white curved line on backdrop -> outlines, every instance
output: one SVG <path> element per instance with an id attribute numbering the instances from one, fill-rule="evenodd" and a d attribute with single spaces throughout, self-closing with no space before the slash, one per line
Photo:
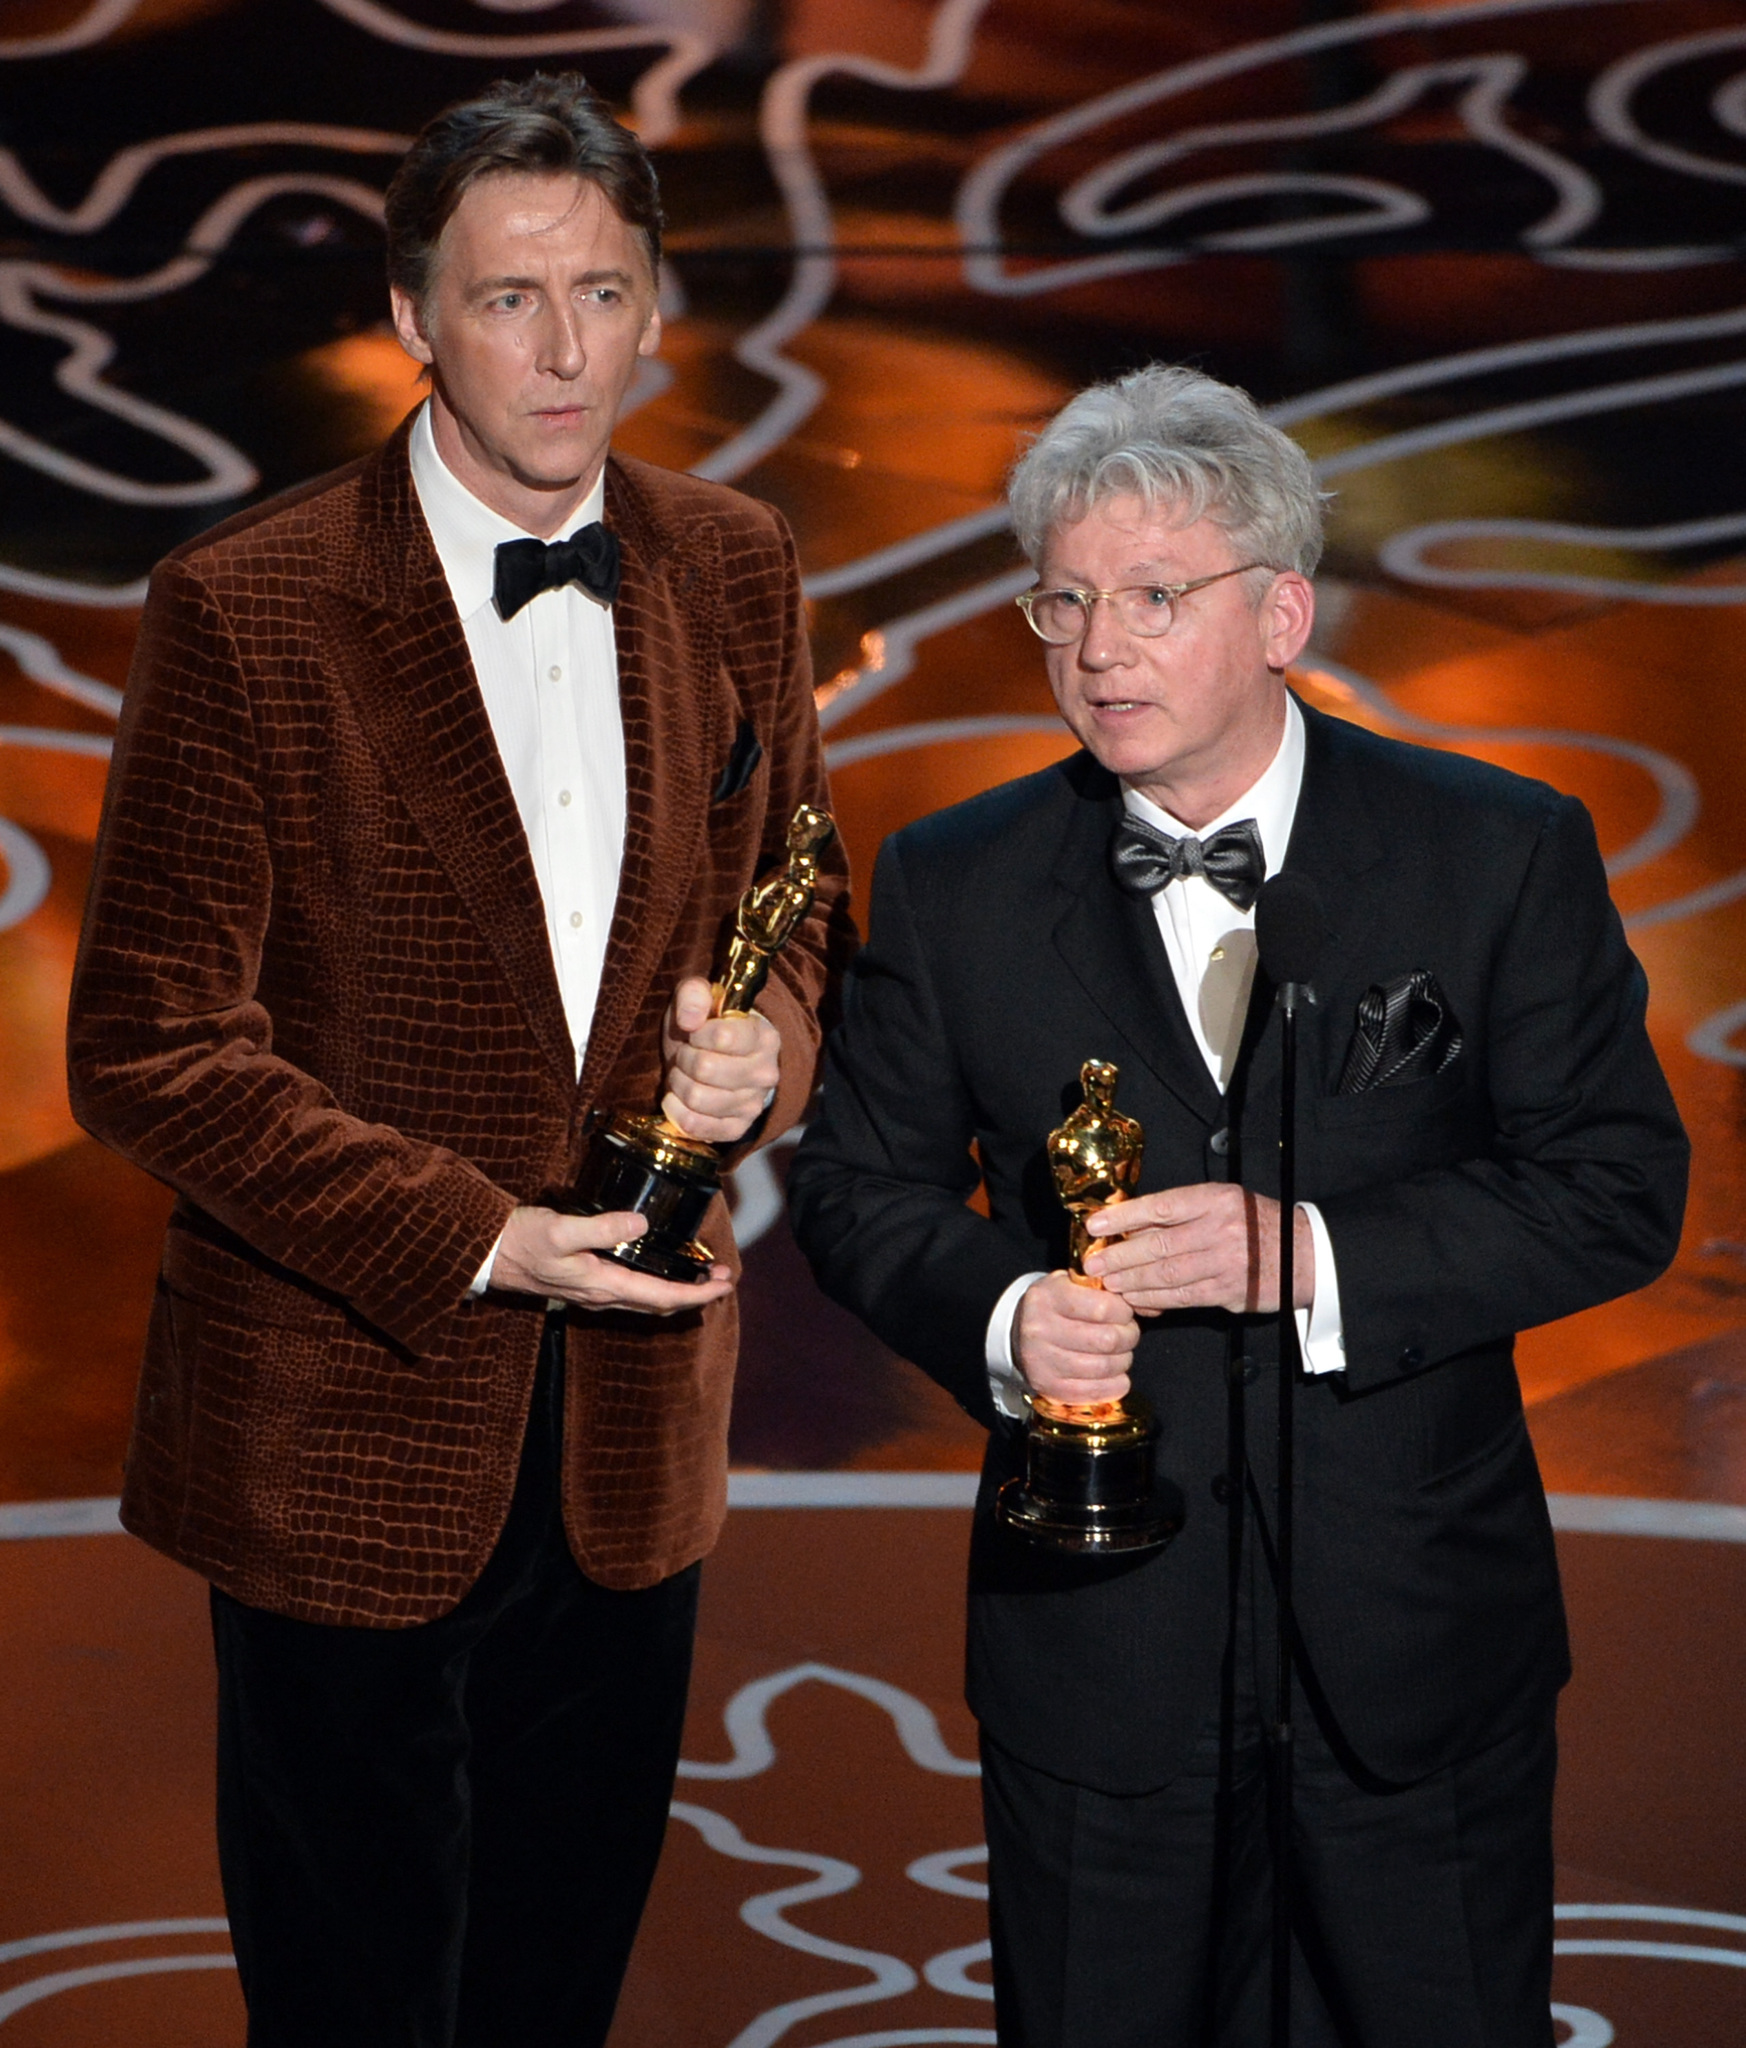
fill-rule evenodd
<path id="1" fill-rule="evenodd" d="M 143 0 L 93 0 L 87 12 L 68 27 L 31 36 L 0 39 L 0 60 L 16 60 L 58 55 L 94 45 L 128 20 Z"/>
<path id="2" fill-rule="evenodd" d="M 787 1509 L 969 1511 L 977 1493 L 977 1476 L 974 1472 L 829 1470 L 808 1472 L 736 1471 L 729 1476 L 729 1505 L 734 1510 L 773 1512 Z M 1645 1539 L 1746 1544 L 1746 1506 L 1718 1502 L 1553 1493 L 1546 1496 L 1555 1531 Z M 0 1541 L 121 1536 L 118 1496 L 0 1504 Z"/>
<path id="3" fill-rule="evenodd" d="M 32 1979 L 0 1994 L 0 2024 L 27 2007 L 63 1992 L 113 1980 L 162 1974 L 236 1968 L 236 1958 L 228 1953 L 194 1953 L 136 1958 L 85 1966 Z"/>
<path id="4" fill-rule="evenodd" d="M 85 608 L 102 609 L 128 609 L 144 604 L 149 581 L 145 577 L 122 585 L 99 585 L 44 575 L 0 564 L 0 590 Z"/>
<path id="5" fill-rule="evenodd" d="M 1735 1037 L 1746 1025 L 1746 1001 L 1740 1001 L 1714 1012 L 1691 1029 L 1686 1038 L 1687 1048 L 1697 1056 L 1714 1063 L 1746 1069 L 1746 1048 L 1735 1042 Z M 1742 877 L 1739 893 L 1746 893 L 1746 875 Z"/>
<path id="6" fill-rule="evenodd" d="M 814 1873 L 809 1880 L 745 1900 L 738 1911 L 743 1923 L 776 1943 L 826 1961 L 842 1963 L 871 1973 L 872 1982 L 789 2001 L 765 2012 L 735 2036 L 729 2048 L 768 2048 L 800 2021 L 820 2014 L 905 1995 L 917 1987 L 916 1972 L 899 1958 L 830 1941 L 793 1925 L 785 1916 L 786 1908 L 842 1894 L 860 1884 L 861 1870 L 846 1861 L 802 1851 L 771 1848 L 749 1842 L 735 1824 L 719 1813 L 677 1800 L 671 1806 L 671 1816 L 696 1828 L 710 1848 L 731 1859 L 759 1864 L 798 1867 Z"/>
<path id="7" fill-rule="evenodd" d="M 0 744 L 23 749 L 81 755 L 107 760 L 113 753 L 113 741 L 106 736 L 47 727 L 0 725 Z"/>
<path id="8" fill-rule="evenodd" d="M 1711 111 L 1718 124 L 1731 133 L 1746 137 L 1746 72 L 1742 72 L 1717 89 L 1711 100 Z"/>
<path id="9" fill-rule="evenodd" d="M 886 1682 L 816 1662 L 805 1662 L 747 1684 L 731 1697 L 722 1716 L 733 1755 L 721 1762 L 680 1761 L 677 1775 L 683 1779 L 738 1780 L 758 1776 L 773 1766 L 778 1756 L 766 1724 L 767 1710 L 775 1700 L 800 1685 L 817 1681 L 857 1695 L 887 1712 L 908 1758 L 921 1769 L 940 1775 L 979 1777 L 978 1761 L 957 1757 L 946 1747 L 933 1712 L 911 1694 Z"/>
<path id="10" fill-rule="evenodd" d="M 1637 321 L 1457 352 L 1342 381 L 1266 407 L 1264 416 L 1280 427 L 1353 409 L 1389 397 L 1512 369 L 1627 350 L 1726 339 L 1746 334 L 1746 305 L 1717 313 L 1654 321 Z"/>
<path id="11" fill-rule="evenodd" d="M 1746 1916 L 1713 1910 L 1660 1905 L 1569 1903 L 1554 1906 L 1554 1921 L 1577 1920 L 1603 1920 L 1678 1925 L 1746 1934 Z"/>
<path id="12" fill-rule="evenodd" d="M 1554 2002 L 1550 2008 L 1550 2018 L 1571 2028 L 1558 2048 L 1610 2048 L 1615 2039 L 1614 2028 L 1605 2017 L 1589 2008 Z"/>
<path id="13" fill-rule="evenodd" d="M 37 841 L 14 822 L 0 817 L 0 858 L 6 870 L 6 886 L 0 893 L 0 933 L 18 926 L 34 913 L 46 897 L 52 882 L 52 867 Z"/>
<path id="14" fill-rule="evenodd" d="M 1624 919 L 1626 930 L 1632 930 L 1678 921 L 1724 907 L 1746 895 L 1746 868 L 1687 894 L 1633 913 Z"/>
<path id="15" fill-rule="evenodd" d="M 1418 737 L 1452 742 L 1513 743 L 1563 747 L 1612 755 L 1643 769 L 1654 781 L 1661 799 L 1657 816 L 1645 831 L 1607 860 L 1607 872 L 1612 878 L 1625 874 L 1660 856 L 1683 839 L 1698 818 L 1701 801 L 1697 782 L 1685 765 L 1659 750 L 1614 735 L 1553 728 L 1467 726 L 1425 717 L 1399 707 L 1373 679 L 1319 655 L 1299 664 L 1306 674 L 1324 673 L 1343 685 L 1367 707 L 1403 731 Z"/>
<path id="16" fill-rule="evenodd" d="M 826 765 L 832 773 L 863 760 L 940 744 L 1034 732 L 1066 736 L 1066 728 L 1058 717 L 1041 714 L 985 714 L 885 728 L 827 744 Z"/>
<path id="17" fill-rule="evenodd" d="M 70 667 L 53 644 L 44 637 L 0 621 L 0 649 L 9 654 L 27 678 L 85 708 L 114 718 L 119 715 L 124 695 L 111 686 Z"/>
<path id="18" fill-rule="evenodd" d="M 1700 1945 L 1630 1939 L 1601 1939 L 1556 1940 L 1552 1949 L 1555 1956 L 1611 1956 L 1710 1963 L 1746 1969 L 1746 1951 Z"/>
<path id="19" fill-rule="evenodd" d="M 1516 159 L 1551 183 L 1557 198 L 1551 212 L 1522 233 L 1528 246 L 1548 246 L 1582 231 L 1600 215 L 1604 199 L 1597 181 L 1562 156 L 1513 132 L 1505 115 L 1506 102 L 1528 73 L 1527 61 L 1512 53 L 1402 68 L 1365 97 L 1340 107 L 1303 115 L 1207 125 L 1125 151 L 1070 184 L 1058 204 L 1062 219 L 1088 237 L 1137 232 L 1178 216 L 1214 189 L 1204 183 L 1137 202 L 1114 214 L 1106 204 L 1125 184 L 1209 148 L 1238 146 L 1251 142 L 1300 140 L 1359 129 L 1407 110 L 1434 84 L 1470 82 L 1457 103 L 1463 126 L 1478 140 Z M 1345 215 L 1323 225 L 1324 234 L 1411 223 L 1430 217 L 1432 208 L 1416 195 L 1406 195 L 1413 207 L 1396 219 Z M 1204 248 L 1270 245 L 1204 236 L 1197 243 Z M 1292 190 L 1292 179 L 1256 180 L 1259 189 Z M 1158 251 L 1161 262 L 1179 259 Z"/>
<path id="20" fill-rule="evenodd" d="M 101 374 L 117 352 L 111 336 L 87 322 L 52 313 L 38 303 L 39 294 L 68 304 L 131 303 L 180 289 L 202 277 L 253 212 L 273 198 L 302 192 L 336 201 L 379 223 L 382 215 L 382 194 L 354 180 L 315 173 L 285 173 L 244 180 L 204 211 L 187 236 L 182 254 L 142 278 L 84 280 L 42 263 L 0 263 L 0 318 L 20 330 L 56 337 L 69 348 L 54 372 L 55 382 L 69 394 L 181 449 L 204 467 L 207 475 L 198 481 L 169 484 L 149 483 L 83 462 L 0 419 L 0 450 L 44 473 L 115 502 L 150 505 L 202 504 L 238 498 L 257 486 L 260 474 L 242 452 L 206 427 L 106 382 Z"/>
<path id="21" fill-rule="evenodd" d="M 1738 250 L 1724 245 L 1710 244 L 1702 245 L 1663 245 L 1649 248 L 1585 249 L 1555 248 L 1536 252 L 1536 260 L 1544 266 L 1600 272 L 1640 273 L 1716 264 L 1738 259 Z"/>
<path id="22" fill-rule="evenodd" d="M 980 1843 L 967 1848 L 935 1852 L 914 1860 L 906 1869 L 906 1876 L 923 1887 L 948 1895 L 984 1901 L 990 1896 L 986 1882 L 965 1878 L 958 1873 L 962 1865 L 977 1863 L 986 1864 L 988 1857 L 986 1843 Z"/>
<path id="23" fill-rule="evenodd" d="M 1559 421 L 1657 404 L 1746 384 L 1746 359 L 1575 390 L 1543 398 L 1497 406 L 1392 434 L 1324 457 L 1315 464 L 1317 476 L 1326 479 L 1466 442 L 1514 433 Z"/>
<path id="24" fill-rule="evenodd" d="M 1431 549 L 1460 540 L 1520 541 L 1650 551 L 1691 547 L 1746 536 L 1746 513 L 1649 528 L 1605 528 L 1527 519 L 1460 519 L 1430 522 L 1393 534 L 1378 552 L 1381 565 L 1399 579 L 1435 587 L 1523 589 L 1686 606 L 1724 606 L 1746 604 L 1746 584 L 1688 584 L 1503 567 L 1466 569 L 1441 566 L 1424 558 Z"/>
<path id="25" fill-rule="evenodd" d="M 1615 144 L 1665 168 L 1717 182 L 1746 184 L 1746 165 L 1704 155 L 1656 140 L 1643 131 L 1631 110 L 1632 100 L 1648 80 L 1679 64 L 1721 50 L 1746 47 L 1746 27 L 1729 27 L 1684 36 L 1642 49 L 1610 66 L 1591 86 L 1587 109 L 1597 130 Z M 1733 80 L 1722 91 L 1718 119 L 1730 102 L 1722 96 L 1738 86 Z"/>
<path id="26" fill-rule="evenodd" d="M 1347 235 L 1415 225 L 1431 217 L 1431 208 L 1422 198 L 1400 186 L 1370 177 L 1308 173 L 1255 173 L 1203 181 L 1160 196 L 1146 208 L 1157 225 L 1208 206 L 1245 198 L 1282 197 L 1294 194 L 1349 198 L 1368 202 L 1367 210 L 1272 222 L 1248 228 L 1211 231 L 1194 238 L 1197 250 L 1267 252 Z M 1194 260 L 1192 251 L 1158 251 L 1154 260 L 1160 265 Z M 1122 232 L 1112 226 L 1099 232 Z"/>
<path id="27" fill-rule="evenodd" d="M 997 2048 L 998 2038 L 995 2032 L 987 2029 L 930 2028 L 895 2029 L 835 2038 L 827 2042 L 817 2044 L 817 2048 L 933 2048 L 933 2044 L 939 2044 L 939 2048 Z"/>
<path id="28" fill-rule="evenodd" d="M 68 350 L 54 370 L 54 381 L 71 395 L 181 450 L 203 468 L 205 475 L 197 481 L 172 484 L 148 484 L 71 456 L 0 418 L 0 451 L 57 480 L 114 502 L 147 505 L 200 504 L 238 497 L 253 489 L 260 477 L 253 464 L 227 440 L 199 424 L 105 382 L 101 374 L 117 353 L 113 339 L 89 323 L 54 315 L 37 304 L 32 287 L 39 283 L 55 288 L 58 276 L 45 266 L 0 263 L 0 319 L 21 330 L 60 339 Z"/>
<path id="29" fill-rule="evenodd" d="M 825 704 L 819 715 L 820 727 L 825 731 L 866 706 L 911 673 L 920 641 L 999 608 L 1035 583 L 1035 573 L 1028 566 L 985 581 L 880 625 L 883 644 L 880 666 L 861 668 L 855 682 Z"/>
<path id="30" fill-rule="evenodd" d="M 163 1919 L 99 1925 L 18 1938 L 0 1944 L 0 1966 L 30 1956 L 105 1943 L 199 1934 L 224 1934 L 229 1932 L 225 1917 Z"/>
<path id="31" fill-rule="evenodd" d="M 34 1956 L 114 1942 L 205 1934 L 228 1934 L 228 1922 L 222 1918 L 203 1917 L 130 1922 L 55 1931 L 0 1943 L 0 1966 Z M 173 1954 L 63 1972 L 27 1981 L 0 1997 L 0 2021 L 47 1997 L 86 1984 L 127 1976 L 188 1969 L 234 1967 L 234 1958 L 227 1954 Z"/>
<path id="32" fill-rule="evenodd" d="M 588 50 L 631 50 L 658 45 L 668 53 L 644 72 L 631 89 L 631 110 L 644 145 L 653 150 L 670 139 L 680 123 L 679 92 L 713 60 L 720 45 L 711 37 L 689 28 L 583 28 L 545 29 L 528 36 L 474 35 L 462 30 L 429 28 L 371 0 L 320 0 L 326 9 L 380 40 L 441 57 L 556 57 Z"/>
<path id="33" fill-rule="evenodd" d="M 268 145 L 307 145 L 352 153 L 400 156 L 410 145 L 411 138 L 394 132 L 297 122 L 264 122 L 226 125 L 175 133 L 122 149 L 100 170 L 85 198 L 73 207 L 63 209 L 40 190 L 13 150 L 0 146 L 0 197 L 19 217 L 56 232 L 88 234 L 112 222 L 134 195 L 146 175 L 161 162 L 183 156 Z"/>
<path id="34" fill-rule="evenodd" d="M 957 547 L 1011 529 L 1011 512 L 1004 501 L 952 520 L 829 569 L 805 577 L 802 589 L 809 599 L 821 600 L 839 596 L 925 563 Z"/>
<path id="35" fill-rule="evenodd" d="M 804 1123 L 792 1127 L 776 1139 L 747 1157 L 727 1177 L 732 1193 L 731 1221 L 736 1244 L 742 1254 L 766 1235 L 784 1212 L 783 1195 L 773 1169 L 772 1156 L 779 1148 L 797 1146 L 807 1129 Z"/>
<path id="36" fill-rule="evenodd" d="M 809 99 L 818 81 L 835 73 L 896 90 L 926 91 L 955 83 L 968 61 L 977 22 L 992 0 L 941 0 L 930 22 L 925 58 L 914 70 L 842 50 L 799 59 L 780 67 L 766 84 L 760 114 L 760 132 L 769 167 L 783 198 L 795 251 L 793 278 L 776 308 L 736 343 L 735 358 L 776 383 L 778 393 L 753 421 L 694 465 L 693 474 L 730 482 L 758 464 L 816 408 L 826 386 L 819 374 L 782 353 L 787 344 L 823 311 L 836 281 L 835 217 L 808 141 Z"/>
<path id="37" fill-rule="evenodd" d="M 940 1953 L 924 1962 L 922 1969 L 923 1978 L 933 1988 L 943 1993 L 992 2003 L 996 1994 L 992 1983 L 971 1977 L 968 1972 L 971 1967 L 992 1963 L 991 1940 L 985 1939 Z"/>
<path id="38" fill-rule="evenodd" d="M 1624 4 L 1624 0 L 1478 0 L 1478 4 L 1400 9 L 1308 27 L 1203 57 L 1102 94 L 1032 127 L 973 166 L 960 187 L 955 206 L 967 282 L 992 295 L 1024 295 L 1153 267 L 1172 257 L 1144 250 L 1118 252 L 1050 265 L 1016 275 L 1007 272 L 1001 255 L 981 253 L 1001 245 L 1000 204 L 1008 187 L 1034 160 L 1098 127 L 1149 106 L 1274 63 L 1391 35 L 1543 13 L 1563 8 Z M 1577 166 L 1506 128 L 1500 100 L 1475 102 L 1475 115 L 1491 125 L 1483 136 L 1552 180 L 1559 194 L 1559 205 L 1540 224 L 1535 254 L 1552 254 L 1552 244 L 1584 221 L 1588 175 Z M 1678 251 L 1679 261 L 1721 260 L 1733 256 L 1731 247 Z M 1589 251 L 1591 265 L 1605 265 L 1611 252 Z M 1345 110 L 1334 109 L 1327 114 L 1336 121 Z M 1625 267 L 1636 267 L 1629 250 Z"/>

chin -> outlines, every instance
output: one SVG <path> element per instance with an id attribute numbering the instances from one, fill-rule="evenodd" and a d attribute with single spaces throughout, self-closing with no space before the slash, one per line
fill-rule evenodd
<path id="1" fill-rule="evenodd" d="M 526 452 L 515 463 L 516 478 L 526 487 L 544 490 L 562 490 L 574 487 L 586 476 L 602 452 L 588 447 L 555 447 L 548 444 Z"/>
<path id="2" fill-rule="evenodd" d="M 1159 766 L 1156 747 L 1142 743 L 1138 736 L 1112 735 L 1099 731 L 1076 734 L 1081 743 L 1105 770 L 1126 781 L 1137 780 L 1155 772 Z"/>

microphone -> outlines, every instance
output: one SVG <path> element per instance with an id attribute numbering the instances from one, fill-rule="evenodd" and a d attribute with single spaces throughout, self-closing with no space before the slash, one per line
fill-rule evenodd
<path id="1" fill-rule="evenodd" d="M 1259 964 L 1279 992 L 1282 1007 L 1293 1010 L 1300 995 L 1307 995 L 1308 985 L 1331 934 L 1320 892 L 1312 881 L 1300 874 L 1283 870 L 1264 883 L 1256 899 L 1255 924 Z"/>
<path id="2" fill-rule="evenodd" d="M 1292 1648 L 1294 1593 L 1294 1386 L 1302 1365 L 1293 1301 L 1295 1293 L 1297 1014 L 1300 1002 L 1314 1001 L 1309 983 L 1331 935 L 1319 889 L 1303 875 L 1283 871 L 1262 885 L 1254 905 L 1258 963 L 1277 989 L 1281 1038 L 1278 1277 L 1280 1292 L 1274 1567 L 1276 1620 L 1274 1720 L 1269 1732 L 1270 1842 L 1273 1878 L 1270 1976 L 1271 2048 L 1289 2048 L 1293 1894 L 1296 1880 L 1291 1823 L 1294 1775 Z"/>

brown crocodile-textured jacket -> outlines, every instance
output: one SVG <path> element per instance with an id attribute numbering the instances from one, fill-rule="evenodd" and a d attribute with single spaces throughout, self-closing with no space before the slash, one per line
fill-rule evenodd
<path id="1" fill-rule="evenodd" d="M 310 1620 L 389 1626 L 425 1621 L 454 1606 L 484 1566 L 508 1511 L 540 1341 L 542 1305 L 467 1292 L 511 1209 L 571 1182 L 594 1107 L 653 1107 L 660 1089 L 659 1021 L 680 977 L 712 970 L 746 885 L 777 862 L 795 805 L 827 800 L 793 546 L 778 514 L 728 489 L 618 458 L 608 464 L 607 519 L 623 544 L 623 585 L 615 610 L 628 795 L 621 886 L 584 1070 L 578 1083 L 535 872 L 451 597 L 412 488 L 404 428 L 374 457 L 236 519 L 169 556 L 154 574 L 121 724 L 70 1012 L 71 1099 L 85 1128 L 177 1191 L 149 1331 L 121 1511 L 127 1528 L 244 1601 Z M 722 1522 L 737 1313 L 731 1298 L 689 1316 L 573 1315 L 569 1327 L 564 1492 L 570 1542 L 587 1573 L 613 1588 L 649 1585 L 703 1555 Z M 778 962 L 760 1004 L 782 1034 L 783 1084 L 760 1135 L 773 1138 L 801 1115 L 815 1075 L 818 1000 L 846 919 L 846 874 L 832 861 L 812 916 Z M 711 801 L 744 721 L 763 756 L 745 788 Z M 703 1234 L 725 1256 L 732 1232 L 717 1212 Z"/>

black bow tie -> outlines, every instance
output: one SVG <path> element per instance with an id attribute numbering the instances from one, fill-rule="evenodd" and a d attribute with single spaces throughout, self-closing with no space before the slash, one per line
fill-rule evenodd
<path id="1" fill-rule="evenodd" d="M 494 596 L 499 615 L 506 623 L 538 593 L 577 581 L 601 603 L 611 605 L 617 597 L 620 580 L 620 550 L 618 537 L 599 522 L 591 522 L 563 540 L 549 542 L 526 537 L 498 544 L 494 553 Z"/>
<path id="2" fill-rule="evenodd" d="M 1252 908 L 1266 875 L 1265 862 L 1259 830 L 1253 819 L 1243 819 L 1219 830 L 1203 841 L 1189 834 L 1177 838 L 1129 815 L 1117 825 L 1111 843 L 1111 863 L 1116 882 L 1130 895 L 1152 897 L 1174 879 L 1199 874 L 1243 912 Z"/>

